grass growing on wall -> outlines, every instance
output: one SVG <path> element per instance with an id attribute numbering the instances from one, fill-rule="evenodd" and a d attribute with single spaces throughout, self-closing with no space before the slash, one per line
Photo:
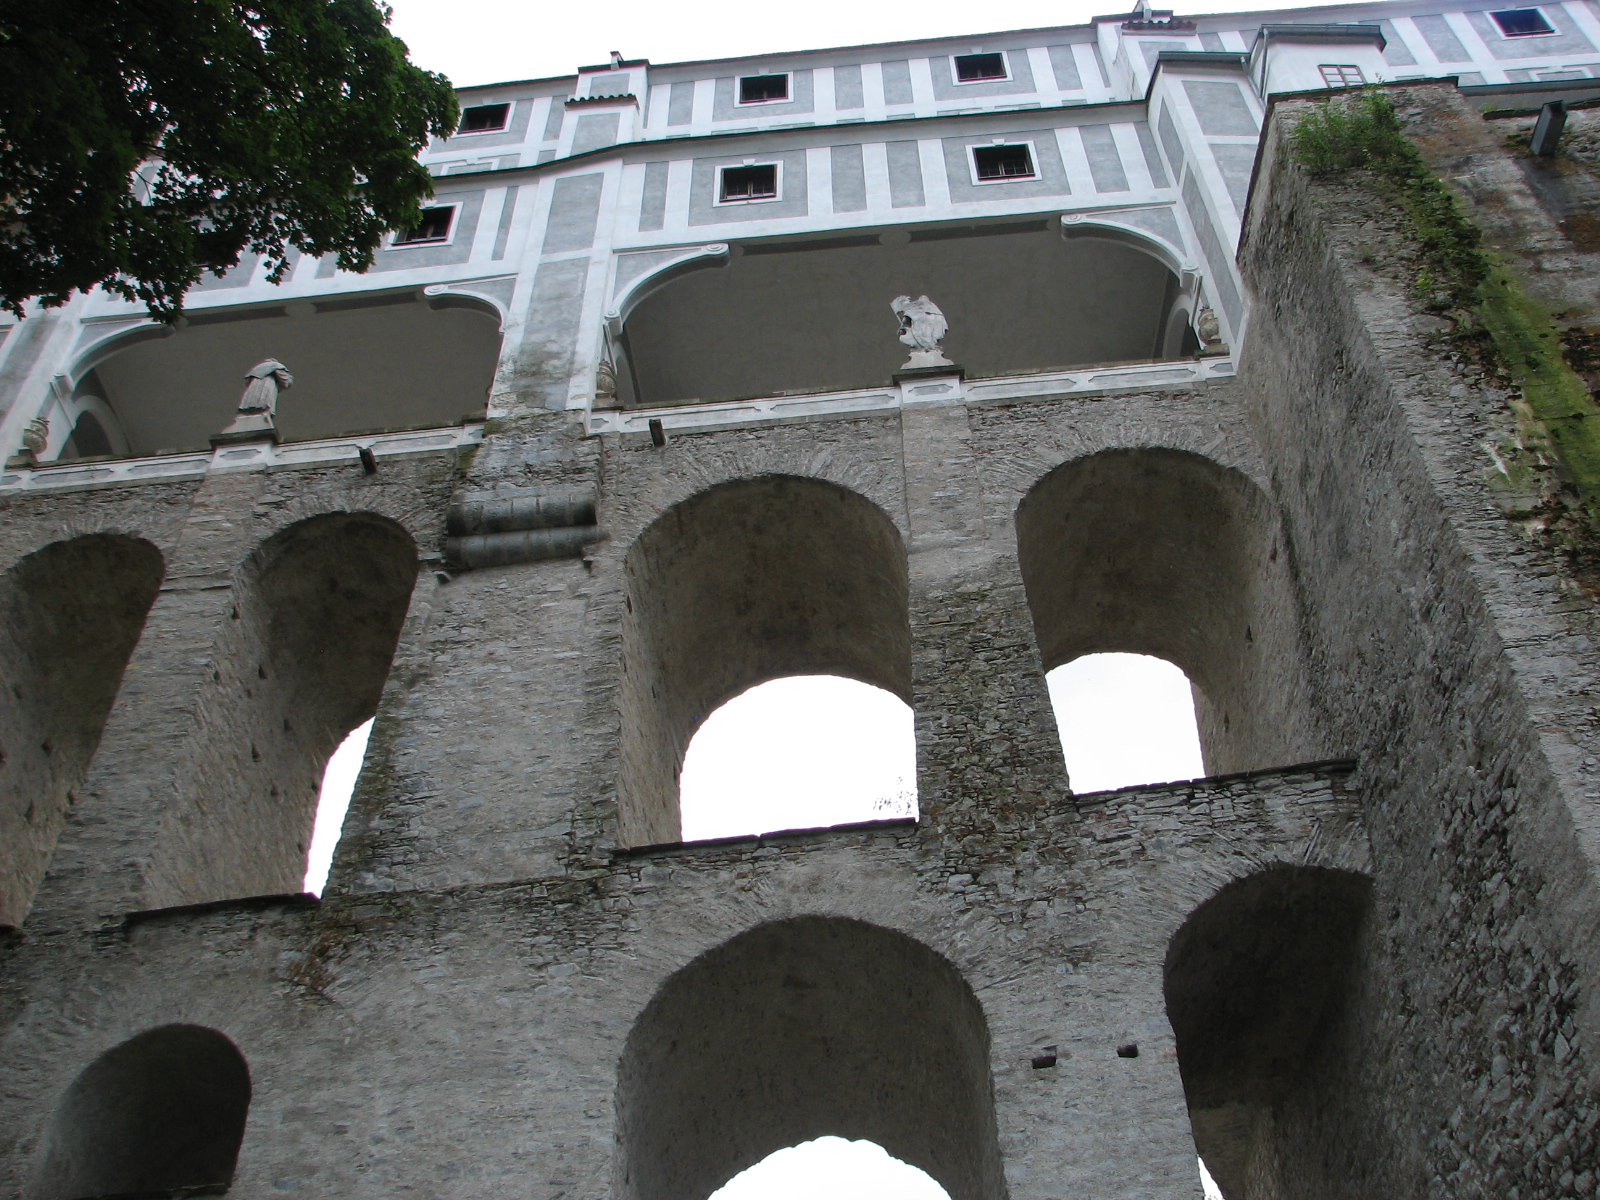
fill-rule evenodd
<path id="1" fill-rule="evenodd" d="M 1481 233 L 1406 136 L 1387 93 L 1369 88 L 1324 102 L 1301 115 L 1290 136 L 1291 156 L 1309 173 L 1320 178 L 1361 171 L 1363 180 L 1399 205 L 1423 266 L 1414 282 L 1418 297 L 1427 308 L 1469 312 L 1491 339 L 1494 363 L 1508 374 L 1522 394 L 1522 407 L 1539 423 L 1532 440 L 1551 446 L 1587 513 L 1591 532 L 1600 530 L 1600 411 L 1586 383 L 1565 360 L 1561 335 L 1548 310 L 1522 288 L 1504 260 L 1481 245 Z"/>
<path id="2" fill-rule="evenodd" d="M 1294 158 L 1313 176 L 1328 176 L 1356 170 L 1370 171 L 1372 181 L 1401 207 L 1426 266 L 1416 282 L 1424 301 L 1436 303 L 1441 291 L 1455 307 L 1473 307 L 1477 290 L 1490 273 L 1491 265 L 1481 248 L 1481 233 L 1462 213 L 1455 200 L 1405 136 L 1388 95 L 1375 89 L 1366 89 L 1324 103 L 1302 115 L 1293 129 L 1291 147 Z"/>

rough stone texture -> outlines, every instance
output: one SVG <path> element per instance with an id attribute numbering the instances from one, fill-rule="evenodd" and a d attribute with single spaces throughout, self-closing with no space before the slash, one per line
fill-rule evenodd
<path id="1" fill-rule="evenodd" d="M 241 1197 L 702 1197 L 772 1147 L 830 1132 L 877 1137 L 965 1198 L 1193 1198 L 1197 1144 L 1231 1197 L 1581 1197 L 1595 1193 L 1597 681 L 1593 599 L 1496 501 L 1493 448 L 1514 397 L 1455 355 L 1411 294 L 1413 251 L 1398 215 L 1359 182 L 1311 184 L 1281 154 L 1281 109 L 1269 129 L 1241 258 L 1255 301 L 1238 381 L 977 405 L 910 405 L 894 416 L 589 440 L 559 416 L 516 416 L 471 455 L 388 460 L 374 477 L 351 467 L 211 474 L 198 483 L 35 495 L 9 504 L 0 531 L 8 595 L 26 591 L 30 557 L 84 536 L 140 539 L 166 570 L 25 922 L 0 943 L 0 1189 L 35 1200 L 53 1196 L 88 1091 L 133 1038 L 176 1024 L 223 1033 L 249 1064 L 252 1098 L 231 1194 Z M 907 695 L 917 715 L 919 820 L 678 846 L 663 753 L 718 698 L 770 672 L 850 667 Z M 1045 690 L 1045 667 L 1089 649 L 1151 649 L 1183 659 L 1200 689 L 1209 763 L 1250 773 L 1090 796 L 1071 794 Z M 1498 239 L 1549 275 L 1550 297 L 1593 284 L 1498 135 L 1444 86 L 1400 88 L 1401 109 Z M 593 492 L 603 538 L 572 558 L 447 575 L 439 556 L 449 504 Z M 287 889 L 309 818 L 303 795 L 282 795 L 376 702 L 376 729 L 324 900 L 240 893 Z M 342 690 L 320 687 L 330 632 L 365 664 Z M 654 807 L 639 817 L 628 772 L 655 754 Z M 42 661 L 18 619 L 0 664 Z M 838 1092 L 824 1042 L 860 1085 Z M 758 1098 L 731 1106 L 713 1070 Z"/>
<path id="2" fill-rule="evenodd" d="M 1492 447 L 1507 397 L 1438 349 L 1438 322 L 1420 311 L 1404 276 L 1409 249 L 1400 216 L 1357 184 L 1312 186 L 1284 160 L 1281 115 L 1267 143 L 1241 259 L 1256 295 L 1256 319 L 1243 374 L 1253 392 L 1258 429 L 1290 536 L 1314 675 L 1347 685 L 1318 687 L 1315 698 L 1333 743 L 1361 753 L 1363 809 L 1374 846 L 1373 928 L 1363 937 L 1367 968 L 1332 1044 L 1347 1052 L 1324 1063 L 1331 1083 L 1318 1097 L 1279 1115 L 1283 1149 L 1261 1167 L 1283 1195 L 1555 1196 L 1592 1193 L 1600 1109 L 1594 1093 L 1595 850 L 1592 602 L 1497 509 L 1489 485 Z M 1449 159 L 1481 195 L 1509 189 L 1520 217 L 1539 217 L 1506 155 L 1455 93 L 1436 87 L 1398 90 L 1397 108 L 1430 150 L 1474 149 L 1480 156 Z M 1512 221 L 1484 222 L 1493 237 L 1516 236 Z"/>

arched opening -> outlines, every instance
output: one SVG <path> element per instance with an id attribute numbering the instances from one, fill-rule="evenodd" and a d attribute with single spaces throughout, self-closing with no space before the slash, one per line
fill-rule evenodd
<path id="1" fill-rule="evenodd" d="M 835 676 L 799 676 L 767 681 L 729 700 L 702 722 L 685 753 L 680 782 L 681 836 L 688 841 L 917 816 L 913 711 L 900 698 L 880 688 Z"/>
<path id="2" fill-rule="evenodd" d="M 1020 566 L 1045 671 L 1092 653 L 1113 652 L 1149 655 L 1177 665 L 1193 684 L 1205 768 L 1211 775 L 1276 766 L 1318 758 L 1310 728 L 1292 586 L 1279 548 L 1278 523 L 1264 495 L 1246 476 L 1194 453 L 1166 449 L 1107 450 L 1057 467 L 1031 488 L 1015 513 Z"/>
<path id="3" fill-rule="evenodd" d="M 712 1194 L 711 1200 L 812 1200 L 821 1195 L 834 1200 L 949 1200 L 948 1195 L 933 1178 L 917 1168 L 895 1158 L 874 1143 L 828 1136 L 781 1149 L 738 1174 Z"/>
<path id="4" fill-rule="evenodd" d="M 1177 665 L 1153 656 L 1121 653 L 1098 653 L 1081 656 L 1048 672 L 1047 681 L 1070 780 L 1079 793 L 1197 778 L 1204 775 L 1192 683 Z"/>
<path id="5" fill-rule="evenodd" d="M 823 1136 L 870 1141 L 931 1176 L 956 1200 L 997 1200 L 1004 1195 L 989 1073 L 987 1025 L 980 1005 L 955 967 L 925 946 L 899 933 L 845 918 L 802 917 L 756 927 L 696 959 L 666 981 L 636 1021 L 619 1064 L 617 1099 L 618 1194 L 624 1200 L 702 1200 L 734 1176 L 778 1150 Z"/>
<path id="6" fill-rule="evenodd" d="M 76 425 L 85 395 L 100 405 L 95 417 L 115 453 L 137 455 L 209 449 L 210 437 L 232 422 L 248 370 L 269 357 L 285 363 L 295 381 L 279 398 L 275 427 L 285 442 L 406 428 L 450 426 L 483 411 L 501 347 L 497 321 L 478 310 L 462 307 L 433 308 L 409 291 L 248 309 L 196 311 L 170 336 L 127 338 L 91 351 L 72 376 L 76 384 L 72 404 L 53 406 L 51 444 L 42 458 L 88 456 Z"/>
<path id="7" fill-rule="evenodd" d="M 43 1139 L 40 1162 L 24 1194 L 27 1200 L 84 1200 L 108 1197 L 162 1197 L 221 1193 L 231 1185 L 251 1097 L 249 1070 L 243 1056 L 225 1035 L 199 1025 L 173 1024 L 145 1032 L 104 1053 L 80 1074 L 57 1105 Z"/>
<path id="8" fill-rule="evenodd" d="M 179 783 L 182 816 L 168 825 L 150 869 L 147 902 L 152 908 L 241 896 L 298 892 L 303 884 L 323 769 L 346 735 L 375 714 L 417 577 L 415 542 L 397 522 L 369 513 L 333 513 L 303 520 L 276 535 L 254 553 L 239 573 L 235 606 L 217 651 L 206 725 L 192 748 Z"/>
<path id="9" fill-rule="evenodd" d="M 1318 1096 L 1337 1091 L 1331 1077 L 1349 1048 L 1342 1027 L 1358 966 L 1358 941 L 1370 904 L 1370 880 L 1357 873 L 1325 868 L 1279 866 L 1231 883 L 1195 910 L 1171 940 L 1165 962 L 1164 991 L 1197 1150 L 1226 1200 L 1247 1200 L 1305 1190 L 1319 1170 Z M 1301 1187 L 1279 1191 L 1275 1177 L 1281 1172 Z"/>
<path id="10" fill-rule="evenodd" d="M 54 543 L 25 557 L 0 579 L 0 857 L 0 925 L 21 925 L 97 746 L 126 669 L 164 576 L 163 555 L 146 540 L 122 535 L 96 534 Z"/>
<path id="11" fill-rule="evenodd" d="M 686 273 L 637 304 L 626 319 L 618 346 L 620 399 L 630 406 L 722 400 L 787 392 L 883 386 L 908 358 L 890 304 L 898 295 L 929 296 L 950 323 L 944 353 L 973 377 L 1175 356 L 1187 325 L 1170 320 L 1181 293 L 1179 280 L 1160 259 L 1122 240 L 1063 236 L 1059 221 L 1041 218 L 898 228 L 836 236 L 750 241 L 733 245 L 725 268 Z"/>
<path id="12" fill-rule="evenodd" d="M 625 563 L 627 608 L 622 634 L 622 752 L 619 776 L 619 840 L 624 847 L 680 841 L 679 774 L 689 741 L 706 717 L 731 698 L 760 683 L 795 675 L 837 675 L 881 688 L 909 703 L 911 670 L 906 557 L 899 532 L 882 510 L 858 494 L 824 481 L 786 476 L 768 476 L 718 485 L 673 507 L 648 527 L 629 549 Z"/>

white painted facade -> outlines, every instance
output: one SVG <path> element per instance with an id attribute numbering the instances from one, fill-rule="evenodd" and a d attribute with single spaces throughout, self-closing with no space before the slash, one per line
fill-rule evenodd
<path id="1" fill-rule="evenodd" d="M 592 435 L 643 429 L 652 414 L 679 429 L 893 408 L 917 398 L 877 367 L 871 378 L 767 386 L 765 394 L 709 398 L 690 387 L 617 407 L 595 391 L 602 361 L 629 373 L 629 319 L 676 281 L 719 269 L 757 300 L 766 278 L 738 266 L 764 254 L 805 278 L 805 250 L 958 240 L 1023 228 L 1142 252 L 1172 274 L 1155 340 L 1145 354 L 1083 352 L 1067 363 L 1020 346 L 992 378 L 970 369 L 946 397 L 1057 394 L 1178 372 L 1188 379 L 1224 374 L 1248 338 L 1248 301 L 1233 264 L 1264 112 L 1275 94 L 1325 89 L 1330 81 L 1453 77 L 1489 108 L 1529 108 L 1552 96 L 1600 96 L 1600 8 L 1586 0 L 1511 9 L 1542 32 L 1506 34 L 1494 9 L 1401 1 L 1179 18 L 1160 11 L 1098 18 L 1086 25 L 662 66 L 641 59 L 581 68 L 572 76 L 463 89 L 463 109 L 506 105 L 503 121 L 429 145 L 423 158 L 437 178 L 435 206 L 451 209 L 447 236 L 416 245 L 387 243 L 363 276 L 303 257 L 277 285 L 252 261 L 190 294 L 185 328 L 156 328 L 138 307 L 98 292 L 0 329 L 0 438 L 9 454 L 40 416 L 50 423 L 38 470 L 7 469 L 0 490 L 51 486 L 82 477 L 54 463 L 84 411 L 101 424 L 117 478 L 166 475 L 133 463 L 169 459 L 183 473 L 217 462 L 206 442 L 226 421 L 254 359 L 280 357 L 298 378 L 283 402 L 282 447 L 372 444 L 405 429 L 448 429 L 454 445 L 486 419 L 538 407 L 571 412 Z M 977 179 L 973 148 L 1026 145 L 1032 176 Z M 772 165 L 777 194 L 724 203 L 722 169 Z M 1217 314 L 1222 345 L 1203 357 L 1173 353 L 1205 307 Z M 1087 257 L 1086 294 L 1116 285 L 1115 258 Z M 741 103 L 742 79 L 781 76 L 783 97 Z M 774 339 L 813 319 L 774 307 Z M 884 355 L 898 351 L 887 295 L 881 296 Z M 982 78 L 960 78 L 976 62 Z"/>

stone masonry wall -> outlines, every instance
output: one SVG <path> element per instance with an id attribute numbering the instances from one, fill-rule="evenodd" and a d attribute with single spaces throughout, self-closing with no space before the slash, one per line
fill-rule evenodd
<path id="1" fill-rule="evenodd" d="M 0 1146 L 7 1192 L 21 1185 L 52 1099 L 95 1054 L 152 1025 L 183 1020 L 223 1030 L 250 1061 L 255 1094 L 233 1196 L 422 1194 L 488 1198 L 512 1190 L 590 1198 L 608 1195 L 613 1164 L 611 1092 L 614 1067 L 633 1019 L 667 975 L 736 931 L 801 913 L 852 917 L 909 933 L 948 958 L 974 988 L 988 1019 L 997 1113 L 1011 1194 L 1043 1198 L 1081 1189 L 1096 1195 L 1193 1197 L 1197 1184 L 1170 1035 L 1161 1009 L 1161 947 L 1194 905 L 1229 880 L 1275 862 L 1364 869 L 1367 851 L 1341 766 L 1137 789 L 1082 798 L 1084 817 L 1064 809 L 1028 836 L 995 845 L 982 872 L 951 871 L 948 854 L 909 821 L 618 855 L 601 871 L 516 884 L 334 897 L 308 907 L 280 901 L 154 913 L 104 930 L 9 946 L 4 966 L 7 1024 Z M 1031 1067 L 1043 1045 L 1058 1046 L 1056 1067 Z M 1138 1043 L 1138 1058 L 1117 1057 L 1117 1046 Z"/>
<path id="2" fill-rule="evenodd" d="M 587 438 L 560 417 L 522 417 L 490 431 L 476 456 L 388 460 L 374 477 L 353 467 L 211 475 L 197 483 L 27 497 L 0 524 L 7 563 L 71 531 L 114 529 L 150 539 L 168 573 L 32 912 L 0 945 L 0 1187 L 23 1194 L 55 1099 L 97 1055 L 160 1023 L 195 1021 L 232 1037 L 251 1064 L 255 1096 L 232 1196 L 605 1197 L 614 1190 L 616 1066 L 631 1025 L 668 976 L 754 925 L 803 915 L 863 920 L 920 940 L 960 971 L 987 1019 L 1000 1157 L 1015 1200 L 1194 1197 L 1194 1145 L 1165 993 L 1170 942 L 1200 906 L 1263 872 L 1330 870 L 1372 881 L 1352 967 L 1331 982 L 1304 1044 L 1303 1086 L 1247 1098 L 1233 1133 L 1208 1124 L 1247 1196 L 1544 1197 L 1595 1192 L 1595 766 L 1593 601 L 1501 512 L 1488 482 L 1508 397 L 1439 344 L 1440 324 L 1411 298 L 1411 246 L 1396 212 L 1359 182 L 1311 183 L 1282 154 L 1282 106 L 1265 147 L 1242 258 L 1256 301 L 1239 382 L 981 405 L 910 405 L 896 416 L 673 435 Z M 716 484 L 776 473 L 830 481 L 879 507 L 904 540 L 921 820 L 704 845 L 620 849 L 617 792 L 623 722 L 638 719 L 621 676 L 628 549 L 664 512 Z M 1188 453 L 1253 482 L 1268 514 L 1252 663 L 1263 772 L 1075 798 L 1063 767 L 1018 555 L 1016 508 L 1042 476 L 1100 451 Z M 201 734 L 241 710 L 218 692 L 261 676 L 222 656 L 245 561 L 258 545 L 308 516 L 370 512 L 406 531 L 421 563 L 325 900 L 230 896 L 200 862 L 150 868 L 194 795 L 173 788 L 177 768 L 232 769 Z M 553 491 L 595 493 L 602 536 L 583 556 L 454 574 L 438 558 L 449 503 Z M 1431 130 L 1469 184 L 1514 193 L 1517 169 L 1452 91 L 1398 89 L 1407 121 Z M 253 850 L 243 833 L 214 843 L 241 860 Z"/>
<path id="3" fill-rule="evenodd" d="M 1362 756 L 1361 796 L 1373 842 L 1376 894 L 1373 966 L 1342 1077 L 1353 1082 L 1298 1118 L 1298 1136 L 1314 1139 L 1326 1166 L 1321 1178 L 1286 1182 L 1284 1195 L 1556 1196 L 1593 1193 L 1599 1103 L 1595 1093 L 1594 784 L 1592 605 L 1554 559 L 1525 541 L 1495 505 L 1489 483 L 1508 397 L 1440 344 L 1441 325 L 1413 293 L 1420 263 L 1400 213 L 1359 178 L 1312 183 L 1288 161 L 1281 104 L 1264 151 L 1240 258 L 1257 301 L 1243 374 L 1289 536 L 1323 722 L 1336 744 Z M 1454 145 L 1437 160 L 1469 195 L 1514 184 L 1515 175 L 1467 104 L 1445 87 L 1394 88 L 1395 107 L 1426 148 Z"/>

